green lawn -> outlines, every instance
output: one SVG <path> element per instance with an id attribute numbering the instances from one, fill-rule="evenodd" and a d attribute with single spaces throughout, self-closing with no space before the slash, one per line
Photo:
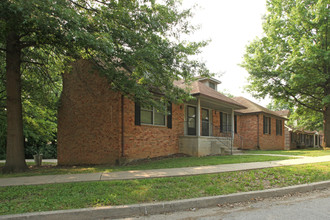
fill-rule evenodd
<path id="1" fill-rule="evenodd" d="M 330 155 L 330 150 L 317 149 L 311 148 L 307 148 L 309 149 L 290 150 L 283 150 L 273 151 L 255 150 L 250 150 L 245 152 L 245 153 L 250 154 L 276 154 L 285 155 L 304 156 L 308 156 L 312 157 L 321 156 Z"/>
<path id="2" fill-rule="evenodd" d="M 143 179 L 119 181 L 90 182 L 54 184 L 31 186 L 22 186 L 0 187 L 0 215 L 19 213 L 82 208 L 91 207 L 131 204 L 163 201 L 211 196 L 281 187 L 327 180 L 330 180 L 330 162 L 325 163 L 291 166 L 245 171 L 193 176 L 149 179 Z"/>
<path id="3" fill-rule="evenodd" d="M 105 172 L 111 172 L 133 170 L 142 170 L 153 169 L 172 168 L 187 167 L 226 164 L 239 163 L 254 162 L 271 161 L 288 159 L 292 159 L 292 157 L 272 156 L 250 155 L 230 155 L 226 156 L 218 156 L 196 157 L 185 157 L 169 158 L 157 160 L 148 160 L 134 164 L 129 165 L 125 166 L 77 166 L 67 167 L 53 166 L 49 165 L 38 167 L 30 166 L 30 170 L 24 173 L 10 174 L 5 175 L 0 173 L 0 178 L 7 177 L 29 176 L 38 175 L 46 175 L 67 174 L 82 173 Z M 5 164 L 0 164 L 0 172 L 3 165 Z"/>

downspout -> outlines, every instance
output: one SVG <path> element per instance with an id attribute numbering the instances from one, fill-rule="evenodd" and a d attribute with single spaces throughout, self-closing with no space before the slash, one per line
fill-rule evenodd
<path id="1" fill-rule="evenodd" d="M 234 118 L 234 110 L 232 107 L 231 118 L 231 126 L 232 124 L 231 129 L 231 134 L 232 138 L 231 143 L 231 155 L 233 155 L 233 149 L 235 134 L 234 125 L 235 127 Z"/>
<path id="2" fill-rule="evenodd" d="M 198 151 L 197 153 L 198 157 L 199 157 L 201 153 L 200 146 L 200 131 L 201 121 L 200 119 L 201 115 L 200 117 L 201 113 L 200 115 L 201 108 L 200 97 L 197 97 L 197 112 L 196 110 L 197 116 L 196 114 L 197 118 L 197 125 L 196 129 L 197 143 L 197 147 Z"/>
<path id="3" fill-rule="evenodd" d="M 124 155 L 124 95 L 122 95 L 121 98 L 121 108 L 122 120 L 121 124 L 122 122 L 122 135 L 121 133 L 122 137 L 121 150 L 121 156 L 123 159 Z"/>
<path id="4" fill-rule="evenodd" d="M 260 149 L 260 146 L 259 143 L 260 145 L 259 140 L 259 114 L 257 114 L 257 149 Z"/>

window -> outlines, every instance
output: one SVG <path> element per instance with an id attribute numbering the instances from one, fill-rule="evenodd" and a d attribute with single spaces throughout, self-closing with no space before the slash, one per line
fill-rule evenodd
<path id="1" fill-rule="evenodd" d="M 220 132 L 223 133 L 227 133 L 231 132 L 231 114 L 220 112 Z"/>
<path id="2" fill-rule="evenodd" d="M 237 115 L 234 115 L 234 131 L 237 135 Z"/>
<path id="3" fill-rule="evenodd" d="M 209 136 L 209 131 L 210 131 L 209 127 L 210 125 L 209 120 L 210 122 L 209 115 L 209 110 L 207 109 L 202 109 L 202 136 Z"/>
<path id="4" fill-rule="evenodd" d="M 188 135 L 196 135 L 196 107 L 192 106 L 188 106 L 187 109 L 187 121 Z"/>
<path id="5" fill-rule="evenodd" d="M 291 136 L 291 143 L 298 143 L 299 141 L 299 135 L 298 134 L 293 132 L 293 131 L 290 132 Z"/>
<path id="6" fill-rule="evenodd" d="M 263 133 L 266 134 L 271 134 L 271 118 L 269 117 L 264 116 L 263 119 Z"/>
<path id="7" fill-rule="evenodd" d="M 216 85 L 214 83 L 210 82 L 209 83 L 209 87 L 215 90 L 216 89 Z"/>
<path id="8" fill-rule="evenodd" d="M 276 120 L 276 135 L 278 135 L 282 136 L 282 120 Z"/>
<path id="9" fill-rule="evenodd" d="M 166 118 L 164 113 L 160 112 L 154 108 L 141 108 L 141 123 L 143 124 L 156 125 L 165 126 L 166 121 L 165 117 Z"/>

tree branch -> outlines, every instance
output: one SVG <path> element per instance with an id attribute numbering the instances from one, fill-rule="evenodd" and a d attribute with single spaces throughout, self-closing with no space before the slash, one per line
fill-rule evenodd
<path id="1" fill-rule="evenodd" d="M 88 11 L 92 11 L 97 12 L 99 11 L 95 9 L 91 7 L 92 8 L 88 8 L 80 4 L 79 4 L 76 2 L 72 0 L 70 0 L 68 1 L 75 5 Z"/>
<path id="2" fill-rule="evenodd" d="M 44 66 L 45 64 L 44 63 L 34 62 L 35 61 L 22 60 L 22 63 L 27 63 L 39 65 Z"/>
<path id="3" fill-rule="evenodd" d="M 289 91 L 289 88 L 278 80 L 273 77 L 270 78 L 273 80 L 280 86 L 284 89 L 285 93 L 291 97 L 299 104 L 305 107 L 318 112 L 322 112 L 323 111 L 319 109 L 305 103 L 304 103 L 298 99 L 296 95 L 291 91 Z M 313 96 L 309 94 L 304 94 L 303 92 L 299 91 L 300 94 L 301 92 L 301 94 L 309 96 L 313 98 Z M 320 101 L 320 99 L 315 98 L 315 99 Z"/>
<path id="4" fill-rule="evenodd" d="M 7 50 L 3 48 L 0 48 L 0 51 L 2 51 L 6 52 Z"/>
<path id="5" fill-rule="evenodd" d="M 32 46 L 36 46 L 37 44 L 37 42 L 35 41 L 28 41 L 26 42 L 22 42 L 21 45 L 21 49 Z"/>

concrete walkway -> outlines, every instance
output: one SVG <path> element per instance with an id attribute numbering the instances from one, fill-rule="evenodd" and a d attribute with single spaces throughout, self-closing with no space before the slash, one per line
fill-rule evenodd
<path id="1" fill-rule="evenodd" d="M 42 159 L 42 162 L 45 163 L 45 162 L 49 163 L 53 163 L 57 164 L 57 159 Z M 34 159 L 27 159 L 24 161 L 29 162 L 34 162 Z M 7 161 L 5 160 L 0 160 L 0 163 L 4 163 Z"/>
<path id="2" fill-rule="evenodd" d="M 325 162 L 330 161 L 330 155 L 326 156 L 314 157 L 308 157 L 278 161 L 260 162 L 241 163 L 235 164 L 227 164 L 207 166 L 191 167 L 177 168 L 163 169 L 145 170 L 125 171 L 106 173 L 71 174 L 61 175 L 50 175 L 38 176 L 22 177 L 0 178 L 0 186 L 34 185 L 43 184 L 59 183 L 76 182 L 99 181 L 122 180 L 136 179 L 147 178 L 170 177 L 191 175 L 208 174 L 226 172 L 248 170 L 283 166 L 287 166 L 312 163 Z"/>

